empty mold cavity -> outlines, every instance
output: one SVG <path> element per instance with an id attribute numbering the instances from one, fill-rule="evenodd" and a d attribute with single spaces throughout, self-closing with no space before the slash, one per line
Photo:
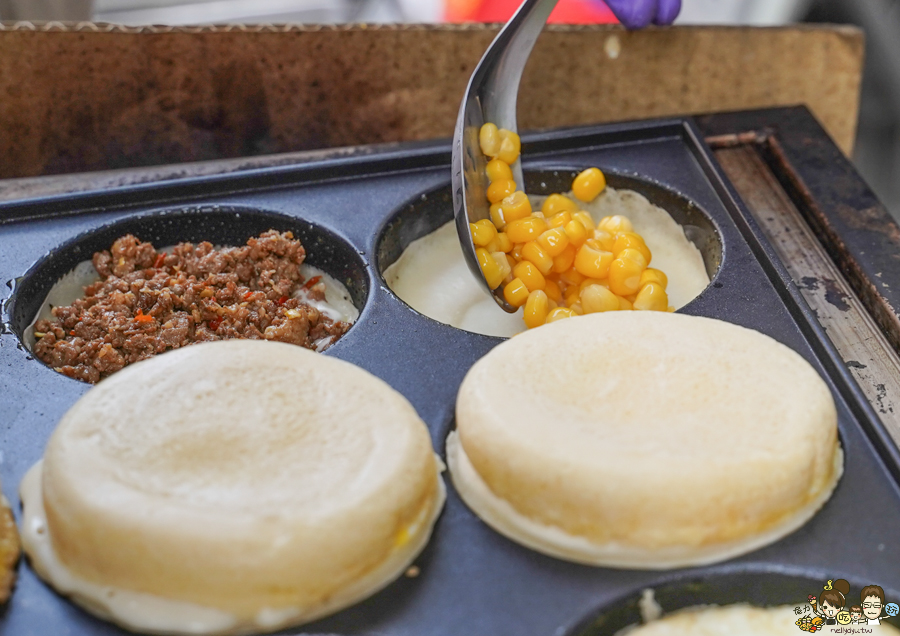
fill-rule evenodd
<path id="1" fill-rule="evenodd" d="M 793 623 L 804 615 L 813 616 L 807 603 L 810 595 L 819 597 L 828 579 L 846 578 L 851 588 L 847 606 L 858 603 L 849 600 L 859 597 L 860 590 L 870 582 L 858 581 L 846 576 L 840 577 L 832 573 L 820 578 L 810 575 L 773 572 L 730 571 L 725 573 L 708 574 L 699 579 L 695 573 L 677 581 L 669 581 L 637 590 L 602 607 L 567 632 L 567 636 L 612 636 L 625 633 L 635 626 L 681 611 L 696 611 L 711 606 L 728 606 L 740 604 L 761 608 L 791 607 L 790 611 L 782 610 L 783 615 L 772 619 L 780 626 L 783 619 L 786 623 L 781 633 L 789 629 L 799 630 Z M 729 630 L 722 628 L 721 633 L 726 634 Z M 888 598 L 894 598 L 885 590 Z M 802 608 L 799 614 L 796 608 Z"/>
<path id="2" fill-rule="evenodd" d="M 389 217 L 378 238 L 376 260 L 378 270 L 394 293 L 411 306 L 434 319 L 469 331 L 496 336 L 508 336 L 524 328 L 519 316 L 506 314 L 497 308 L 486 294 L 474 291 L 474 280 L 461 282 L 459 278 L 471 276 L 457 247 L 449 243 L 457 240 L 454 227 L 445 225 L 453 220 L 453 206 L 450 184 L 418 196 Z M 607 184 L 617 191 L 627 190 L 635 192 L 666 212 L 683 229 L 685 237 L 696 247 L 702 260 L 694 269 L 705 273 L 712 281 L 721 266 L 723 249 L 720 235 L 710 217 L 693 202 L 682 195 L 657 184 L 634 177 L 607 173 Z M 529 171 L 525 172 L 526 190 L 530 195 L 540 196 L 569 191 L 578 170 L 571 169 Z M 417 293 L 410 294 L 410 279 L 400 282 L 407 273 L 400 271 L 404 261 L 397 262 L 412 243 L 429 235 L 428 250 L 433 250 L 435 260 L 421 263 L 414 267 L 415 285 L 439 290 L 441 295 L 423 301 Z M 464 303 L 454 300 L 464 286 Z M 698 288 L 689 298 L 695 297 L 703 290 Z"/>
<path id="3" fill-rule="evenodd" d="M 88 231 L 55 248 L 37 262 L 17 283 L 9 310 L 10 327 L 27 349 L 31 350 L 34 342 L 30 327 L 47 304 L 66 304 L 83 295 L 83 287 L 76 280 L 97 274 L 90 262 L 94 253 L 109 249 L 118 238 L 130 234 L 161 249 L 183 242 L 209 242 L 217 246 L 242 246 L 249 239 L 269 230 L 290 231 L 302 244 L 306 252 L 304 264 L 323 271 L 345 287 L 351 303 L 359 313 L 367 301 L 369 286 L 366 264 L 352 245 L 323 227 L 295 218 L 250 208 L 216 206 L 196 208 L 186 208 L 135 215 Z"/>

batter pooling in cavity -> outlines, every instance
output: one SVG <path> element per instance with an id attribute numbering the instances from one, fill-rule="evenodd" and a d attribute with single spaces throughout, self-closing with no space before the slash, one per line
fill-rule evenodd
<path id="1" fill-rule="evenodd" d="M 664 272 L 649 266 L 652 254 L 641 235 L 636 233 L 629 219 L 620 215 L 605 217 L 597 223 L 577 202 L 561 194 L 553 194 L 545 200 L 539 213 L 534 211 L 526 194 L 517 188 L 510 166 L 518 159 L 520 147 L 519 135 L 487 123 L 480 130 L 480 149 L 490 159 L 486 170 L 490 185 L 487 189 L 491 218 L 469 224 L 481 270 L 491 290 L 503 287 L 503 296 L 510 305 L 524 308 L 523 317 L 528 329 L 576 315 L 621 310 L 674 311 L 666 292 L 668 280 Z M 597 168 L 589 168 L 578 175 L 572 183 L 572 195 L 582 203 L 592 202 L 606 187 L 605 175 Z"/>
<path id="2" fill-rule="evenodd" d="M 130 364 L 162 352 L 198 342 L 233 339 L 263 339 L 289 343 L 320 351 L 344 335 L 357 315 L 351 303 L 343 302 L 340 311 L 326 302 L 326 275 L 319 271 L 307 277 L 306 250 L 291 232 L 268 231 L 238 247 L 215 247 L 209 242 L 179 244 L 167 252 L 155 249 L 153 245 L 127 234 L 114 242 L 110 250 L 96 253 L 91 261 L 100 279 L 84 287 L 84 296 L 52 309 L 52 319 L 38 319 L 34 326 L 34 353 L 39 359 L 67 376 L 94 383 Z M 341 296 L 349 297 L 340 284 L 331 280 L 332 286 L 341 287 Z"/>

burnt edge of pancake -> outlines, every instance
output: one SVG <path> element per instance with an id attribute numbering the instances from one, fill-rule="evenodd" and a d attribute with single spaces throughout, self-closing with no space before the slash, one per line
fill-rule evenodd
<path id="1" fill-rule="evenodd" d="M 53 307 L 54 320 L 38 320 L 35 325 L 35 356 L 68 377 L 95 383 L 127 365 L 168 350 L 203 342 L 232 339 L 262 339 L 284 342 L 320 351 L 334 343 L 350 329 L 350 323 L 332 319 L 304 300 L 324 301 L 326 284 L 317 275 L 305 281 L 300 269 L 307 253 L 292 233 L 270 230 L 248 240 L 244 246 L 216 248 L 210 242 L 180 243 L 169 252 L 158 252 L 150 242 L 142 242 L 130 234 L 115 240 L 110 249 L 93 254 L 92 262 L 101 279 L 85 288 L 85 295 L 67 306 Z"/>

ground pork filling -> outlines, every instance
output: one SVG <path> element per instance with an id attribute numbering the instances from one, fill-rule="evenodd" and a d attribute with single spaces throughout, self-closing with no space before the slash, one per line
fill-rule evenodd
<path id="1" fill-rule="evenodd" d="M 166 254 L 128 234 L 115 241 L 110 250 L 95 253 L 92 262 L 101 279 L 85 288 L 85 296 L 68 306 L 53 307 L 54 320 L 38 320 L 35 324 L 35 356 L 66 376 L 94 383 L 133 362 L 193 343 L 238 338 L 275 340 L 321 351 L 348 331 L 350 323 L 332 319 L 302 300 L 324 301 L 326 284 L 317 276 L 307 280 L 300 274 L 306 251 L 292 233 L 269 230 L 241 247 L 214 248 L 211 243 L 180 243 Z"/>

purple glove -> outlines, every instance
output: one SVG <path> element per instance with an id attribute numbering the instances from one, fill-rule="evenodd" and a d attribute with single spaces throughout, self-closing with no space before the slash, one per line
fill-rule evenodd
<path id="1" fill-rule="evenodd" d="M 605 0 L 607 5 L 625 27 L 629 29 L 637 29 L 642 28 L 650 24 L 663 25 L 671 24 L 676 19 L 681 7 L 681 0 Z"/>

